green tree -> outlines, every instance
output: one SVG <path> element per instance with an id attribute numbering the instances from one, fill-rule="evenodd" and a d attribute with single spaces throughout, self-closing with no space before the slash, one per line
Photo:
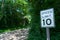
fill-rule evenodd
<path id="1" fill-rule="evenodd" d="M 24 27 L 28 25 L 29 21 L 27 17 L 24 17 L 27 15 L 28 9 L 28 5 L 26 1 L 25 0 L 19 1 L 21 0 L 14 0 L 16 1 L 10 0 L 2 0 L 1 3 L 2 3 L 0 7 L 1 7 L 1 12 L 2 16 L 0 22 L 0 27 L 2 28 L 6 28 L 19 27 Z M 26 7 L 27 7 L 27 8 L 26 9 Z M 27 11 L 26 12 L 26 10 L 27 10 Z"/>
<path id="2" fill-rule="evenodd" d="M 59 24 L 60 17 L 59 19 L 60 15 L 59 13 L 60 9 L 59 11 L 60 7 L 60 4 L 59 6 L 60 2 L 59 0 L 29 0 L 29 2 L 31 5 L 33 9 L 31 15 L 32 15 L 31 26 L 31 27 L 28 40 L 46 40 L 46 34 L 45 29 L 40 27 L 40 21 L 41 23 L 40 18 L 40 11 L 43 10 L 51 8 L 54 8 L 54 12 L 55 20 L 55 28 L 51 28 L 50 30 L 51 34 L 51 40 L 59 40 L 60 38 L 59 39 L 60 35 L 60 30 L 59 32 L 60 28 L 60 22 Z"/>

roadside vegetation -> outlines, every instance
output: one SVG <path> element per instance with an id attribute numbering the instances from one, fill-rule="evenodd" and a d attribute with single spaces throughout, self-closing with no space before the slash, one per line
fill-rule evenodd
<path id="1" fill-rule="evenodd" d="M 4 0 L 6 1 L 2 0 L 0 2 L 0 32 L 5 32 L 6 31 L 18 29 L 23 28 L 30 27 L 31 29 L 29 31 L 28 39 L 26 40 L 46 40 L 46 30 L 45 32 L 46 29 L 45 28 L 41 28 L 40 21 L 41 23 L 40 18 L 40 11 L 43 10 L 51 8 L 54 8 L 54 12 L 55 22 L 55 28 L 50 28 L 50 32 L 51 40 L 60 40 L 60 0 Z"/>

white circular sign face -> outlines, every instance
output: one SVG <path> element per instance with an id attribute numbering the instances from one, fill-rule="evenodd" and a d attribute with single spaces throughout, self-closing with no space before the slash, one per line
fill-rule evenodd
<path id="1" fill-rule="evenodd" d="M 54 23 L 54 12 L 53 8 L 50 9 L 41 11 L 40 13 L 41 21 L 41 27 L 54 27 L 55 26 Z"/>

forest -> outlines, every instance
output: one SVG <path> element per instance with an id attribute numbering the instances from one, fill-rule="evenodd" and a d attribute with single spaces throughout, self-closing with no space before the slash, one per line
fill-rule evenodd
<path id="1" fill-rule="evenodd" d="M 42 10 L 51 9 L 49 8 L 54 8 L 54 12 L 55 24 L 55 28 L 50 28 L 50 32 L 51 40 L 60 40 L 60 0 L 0 0 L 0 32 L 4 32 L 8 30 L 13 30 L 23 28 L 30 27 L 31 29 L 29 31 L 28 39 L 26 40 L 46 40 L 46 30 L 45 32 L 46 29 L 45 28 L 41 28 L 41 24 L 39 23 L 41 22 L 40 19 L 41 21 L 40 14 L 41 9 Z"/>

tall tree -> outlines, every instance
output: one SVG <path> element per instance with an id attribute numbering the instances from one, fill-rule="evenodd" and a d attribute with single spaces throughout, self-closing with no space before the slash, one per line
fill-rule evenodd
<path id="1" fill-rule="evenodd" d="M 25 26 L 23 27 L 27 26 L 28 22 L 29 24 L 28 18 L 25 17 L 27 12 L 26 11 L 27 8 L 24 8 L 27 6 L 28 8 L 28 5 L 26 1 L 24 0 L 23 1 L 17 0 L 18 1 L 15 0 L 15 2 L 12 0 L 2 0 L 2 4 L 1 7 L 2 5 L 1 10 L 1 14 L 3 15 L 0 21 L 0 26 L 3 27 L 7 28 L 16 27 L 20 27 L 18 26 L 22 27 Z"/>

